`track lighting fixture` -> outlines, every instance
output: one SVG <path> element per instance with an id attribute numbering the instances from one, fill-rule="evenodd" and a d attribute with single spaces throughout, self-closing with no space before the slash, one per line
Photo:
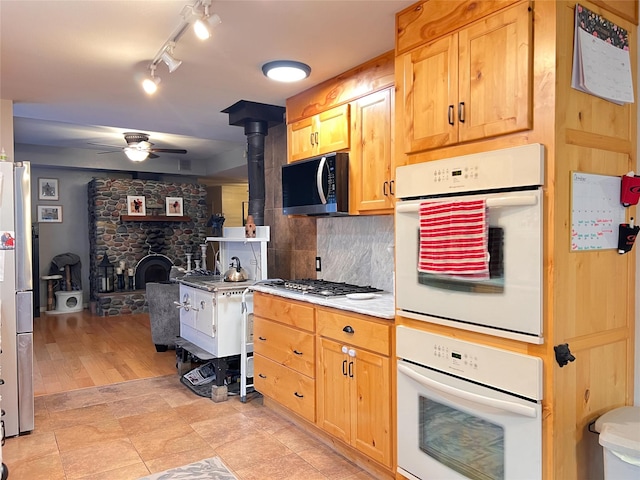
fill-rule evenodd
<path id="1" fill-rule="evenodd" d="M 149 94 L 154 94 L 161 79 L 155 75 L 155 70 L 158 64 L 162 62 L 166 64 L 171 74 L 183 63 L 182 61 L 175 58 L 173 51 L 177 42 L 192 24 L 197 36 L 202 39 L 206 39 L 210 37 L 212 27 L 222 22 L 220 18 L 217 14 L 210 14 L 209 9 L 213 0 L 197 0 L 193 5 L 186 5 L 181 12 L 182 22 L 163 45 L 151 62 L 149 66 L 150 76 L 143 80 L 142 85 L 145 91 Z"/>
<path id="2" fill-rule="evenodd" d="M 194 24 L 194 31 L 197 37 L 202 40 L 205 40 L 211 37 L 212 33 L 212 27 L 217 25 L 217 24 L 221 23 L 220 17 L 216 14 L 209 16 L 207 12 L 203 17 L 196 20 Z M 208 7 L 205 7 L 205 12 L 207 11 Z"/>
<path id="3" fill-rule="evenodd" d="M 166 64 L 168 68 L 170 73 L 173 73 L 182 63 L 182 61 L 177 59 L 173 56 L 173 49 L 175 45 L 175 42 L 170 42 L 166 47 L 164 51 L 161 55 L 161 60 Z"/>
<path id="4" fill-rule="evenodd" d="M 142 82 L 142 86 L 145 92 L 150 95 L 154 94 L 156 92 L 159 82 L 160 84 L 161 79 L 155 75 L 156 64 L 151 64 L 149 67 L 150 72 L 149 76 L 144 78 Z"/>
<path id="5" fill-rule="evenodd" d="M 310 75 L 311 69 L 309 66 L 301 62 L 285 60 L 279 60 L 266 63 L 262 67 L 263 74 L 271 79 L 282 82 L 293 82 L 301 80 L 308 77 Z"/>

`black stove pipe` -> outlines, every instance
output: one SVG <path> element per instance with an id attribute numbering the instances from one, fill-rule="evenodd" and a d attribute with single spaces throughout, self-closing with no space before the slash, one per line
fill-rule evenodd
<path id="1" fill-rule="evenodd" d="M 264 225 L 265 197 L 265 169 L 264 164 L 265 138 L 268 133 L 268 124 L 264 121 L 247 121 L 245 124 L 245 134 L 247 138 L 247 154 L 248 176 L 249 194 L 248 215 L 252 215 L 255 225 Z"/>

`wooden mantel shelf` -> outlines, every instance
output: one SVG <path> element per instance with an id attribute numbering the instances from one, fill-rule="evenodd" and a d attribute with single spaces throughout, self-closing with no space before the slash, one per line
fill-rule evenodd
<path id="1" fill-rule="evenodd" d="M 155 215 L 120 215 L 121 221 L 155 222 L 187 222 L 191 221 L 191 217 L 187 216 L 177 216 Z"/>

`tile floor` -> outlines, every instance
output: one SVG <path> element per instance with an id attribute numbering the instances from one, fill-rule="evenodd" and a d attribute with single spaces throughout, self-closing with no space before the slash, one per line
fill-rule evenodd
<path id="1" fill-rule="evenodd" d="M 177 374 L 36 397 L 35 431 L 30 434 L 7 439 L 2 449 L 3 459 L 9 470 L 9 480 L 128 480 L 191 463 L 208 457 L 219 456 L 239 480 L 319 479 L 366 480 L 372 477 L 295 426 L 263 406 L 261 397 L 257 394 L 244 404 L 235 396 L 220 404 L 196 395 L 180 383 Z"/>

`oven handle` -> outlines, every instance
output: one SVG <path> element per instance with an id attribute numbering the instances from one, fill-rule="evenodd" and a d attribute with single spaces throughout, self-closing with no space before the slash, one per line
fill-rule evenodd
<path id="1" fill-rule="evenodd" d="M 524 416 L 535 418 L 537 415 L 535 408 L 503 400 L 495 399 L 457 389 L 457 388 L 446 385 L 424 376 L 405 365 L 399 363 L 397 367 L 399 371 L 424 386 L 434 388 L 443 392 L 477 403 L 518 414 Z"/>
<path id="2" fill-rule="evenodd" d="M 516 196 L 502 197 L 489 198 L 485 201 L 488 208 L 512 207 L 519 206 L 529 206 L 537 204 L 537 197 L 534 195 L 520 195 Z M 417 213 L 420 207 L 420 203 L 414 203 L 410 204 L 400 204 L 396 205 L 396 211 L 399 213 Z"/>

